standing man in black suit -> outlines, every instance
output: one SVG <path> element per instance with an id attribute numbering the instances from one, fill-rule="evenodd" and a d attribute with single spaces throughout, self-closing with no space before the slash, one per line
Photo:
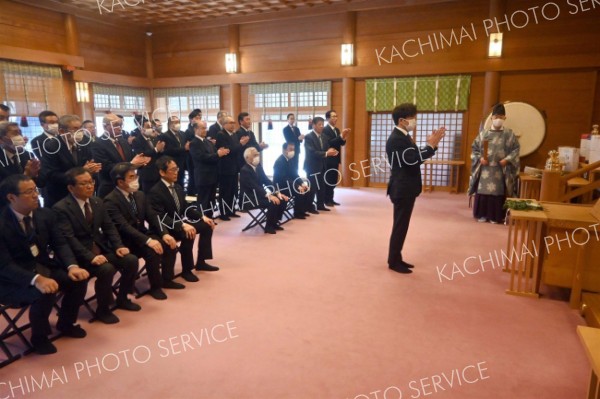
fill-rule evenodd
<path id="1" fill-rule="evenodd" d="M 155 164 L 157 159 L 162 156 L 165 146 L 165 141 L 158 141 L 158 134 L 147 119 L 142 117 L 139 121 L 141 127 L 139 133 L 135 137 L 132 143 L 133 150 L 136 155 L 142 154 L 150 159 L 146 166 L 138 170 L 138 174 L 142 191 L 146 193 L 161 179 Z"/>
<path id="2" fill-rule="evenodd" d="M 229 149 L 225 148 L 216 149 L 215 145 L 207 138 L 207 125 L 205 121 L 196 121 L 193 126 L 195 135 L 190 145 L 190 152 L 194 166 L 194 172 L 197 195 L 197 203 L 201 213 L 213 219 L 213 210 L 216 200 L 216 194 L 218 179 L 218 163 L 220 158 L 229 154 Z"/>
<path id="3" fill-rule="evenodd" d="M 10 121 L 9 120 L 10 114 L 10 107 L 4 104 L 0 104 L 0 122 Z"/>
<path id="4" fill-rule="evenodd" d="M 301 151 L 300 143 L 305 139 L 305 135 L 301 134 L 299 128 L 295 126 L 295 114 L 291 113 L 287 115 L 288 124 L 283 130 L 284 138 L 287 143 L 293 143 L 296 150 L 294 158 L 292 160 L 292 164 L 296 171 L 300 170 L 299 169 L 299 155 Z"/>
<path id="5" fill-rule="evenodd" d="M 56 353 L 56 349 L 47 336 L 52 332 L 48 319 L 56 299 L 54 294 L 59 290 L 64 292 L 57 325 L 57 329 L 67 336 L 75 338 L 82 338 L 86 336 L 86 332 L 76 324 L 79 308 L 83 302 L 87 287 L 88 272 L 78 266 L 75 258 L 59 229 L 53 212 L 49 209 L 39 208 L 38 190 L 32 179 L 24 175 L 12 175 L 0 184 L 0 198 L 2 203 L 9 203 L 0 212 L 0 303 L 20 306 L 31 304 L 29 313 L 32 332 L 31 342 L 36 352 L 42 354 Z"/>
<path id="6" fill-rule="evenodd" d="M 163 156 L 156 161 L 162 179 L 151 190 L 148 196 L 151 206 L 158 216 L 161 230 L 165 230 L 177 240 L 181 242 L 180 248 L 182 268 L 182 277 L 189 282 L 196 282 L 200 279 L 192 273 L 194 265 L 193 247 L 196 235 L 199 235 L 197 259 L 195 269 L 201 271 L 216 271 L 220 268 L 205 263 L 207 259 L 212 259 L 212 237 L 215 224 L 211 219 L 203 215 L 193 206 L 188 206 L 182 187 L 176 183 L 179 169 L 175 161 L 170 156 Z M 173 278 L 173 272 L 175 260 L 174 255 L 171 259 L 163 258 L 163 278 L 168 281 Z M 165 278 L 165 268 L 171 273 Z M 169 289 L 174 287 L 164 286 Z"/>
<path id="7" fill-rule="evenodd" d="M 306 153 L 305 158 L 304 168 L 308 176 L 310 183 L 310 201 L 311 205 L 316 195 L 317 210 L 312 209 L 312 205 L 308 212 L 316 214 L 320 211 L 331 211 L 325 205 L 325 184 L 324 177 L 326 161 L 327 157 L 334 157 L 340 153 L 334 148 L 329 147 L 325 137 L 322 134 L 324 126 L 324 119 L 316 116 L 313 120 L 313 129 L 305 138 L 305 149 Z"/>
<path id="8" fill-rule="evenodd" d="M 276 191 L 272 181 L 266 175 L 260 163 L 260 154 L 253 146 L 244 151 L 245 164 L 240 171 L 240 208 L 246 210 L 260 208 L 267 209 L 266 216 L 266 224 L 264 232 L 268 234 L 276 234 L 276 231 L 285 230 L 278 223 L 282 216 L 287 205 L 288 197 L 281 193 Z M 269 193 L 265 187 L 269 187 L 270 191 Z"/>
<path id="9" fill-rule="evenodd" d="M 332 207 L 339 204 L 334 199 L 334 190 L 341 177 L 339 170 L 339 166 L 341 162 L 341 147 L 345 145 L 347 136 L 350 132 L 350 128 L 345 128 L 341 133 L 336 126 L 338 118 L 336 111 L 330 110 L 326 112 L 325 117 L 328 123 L 323 130 L 323 136 L 328 147 L 335 148 L 338 152 L 337 156 L 327 157 L 324 177 L 325 183 L 325 205 Z"/>
<path id="10" fill-rule="evenodd" d="M 139 190 L 139 182 L 135 166 L 130 163 L 125 162 L 116 164 L 111 173 L 116 188 L 104 198 L 106 209 L 121 237 L 125 246 L 139 258 L 144 258 L 150 284 L 150 294 L 154 299 L 161 300 L 167 299 L 166 294 L 162 291 L 163 283 L 160 270 L 161 258 L 174 259 L 176 255 L 176 240 L 165 230 L 161 230 L 158 216 L 147 202 L 145 194 Z M 167 271 L 163 269 L 163 276 L 172 276 L 173 271 Z M 149 227 L 145 227 L 147 222 Z"/>
<path id="11" fill-rule="evenodd" d="M 239 164 L 240 168 L 244 166 L 246 163 L 243 155 L 246 149 L 251 147 L 255 148 L 258 152 L 262 152 L 264 148 L 265 149 L 269 147 L 267 143 L 261 141 L 259 144 L 254 133 L 250 130 L 251 126 L 251 120 L 250 116 L 247 112 L 243 112 L 238 115 L 238 123 L 240 127 L 236 133 L 237 138 L 240 139 L 245 136 L 249 137 L 248 142 L 240 149 Z"/>
<path id="12" fill-rule="evenodd" d="M 179 171 L 177 183 L 181 186 L 185 188 L 185 176 L 187 151 L 189 151 L 189 142 L 186 142 L 183 132 L 180 130 L 181 126 L 179 118 L 176 116 L 171 116 L 168 118 L 167 131 L 159 136 L 158 140 L 165 143 L 165 147 L 162 154 L 173 158 L 179 167 Z M 188 181 L 188 185 L 194 182 Z"/>
<path id="13" fill-rule="evenodd" d="M 294 196 L 294 218 L 299 219 L 305 219 L 310 205 L 310 198 L 308 185 L 304 181 L 298 174 L 297 170 L 295 170 L 292 164 L 292 160 L 295 154 L 295 148 L 293 143 L 284 143 L 282 147 L 282 155 L 276 161 L 274 165 L 274 172 L 273 181 L 277 191 L 284 193 L 290 197 Z"/>
<path id="14" fill-rule="evenodd" d="M 132 311 L 138 311 L 142 308 L 130 300 L 127 296 L 133 289 L 138 268 L 138 258 L 130 252 L 128 248 L 123 245 L 120 236 L 111 220 L 101 199 L 93 196 L 94 190 L 94 180 L 87 170 L 81 167 L 77 167 L 67 171 L 67 186 L 70 194 L 53 206 L 58 215 L 58 222 L 63 234 L 74 253 L 79 264 L 96 278 L 95 288 L 97 299 L 96 317 L 101 321 L 107 324 L 113 324 L 119 322 L 118 317 L 109 309 L 113 299 L 112 286 L 114 273 L 119 269 L 121 276 L 119 291 L 117 295 L 116 306 L 121 309 Z"/>
<path id="15" fill-rule="evenodd" d="M 235 205 L 238 188 L 239 158 L 241 150 L 249 141 L 249 136 L 244 136 L 238 139 L 234 132 L 234 128 L 235 124 L 233 118 L 227 116 L 224 121 L 223 130 L 217 134 L 216 149 L 228 149 L 229 153 L 223 156 L 219 159 L 218 170 L 218 183 L 220 199 L 220 219 L 229 221 L 231 217 L 239 217 L 235 211 Z"/>
<path id="16" fill-rule="evenodd" d="M 82 123 L 79 117 L 75 115 L 64 115 L 59 120 L 59 136 L 48 138 L 45 142 L 42 149 L 41 166 L 41 176 L 45 179 L 46 185 L 44 200 L 44 207 L 51 207 L 67 195 L 68 195 L 66 172 L 74 167 L 81 166 L 91 174 L 94 175 L 100 171 L 102 166 L 99 162 L 95 162 L 92 156 L 91 148 L 92 144 L 80 145 L 74 140 L 78 132 L 82 132 Z"/>
<path id="17" fill-rule="evenodd" d="M 394 205 L 394 216 L 393 227 L 390 239 L 388 262 L 389 268 L 395 272 L 407 274 L 412 273 L 413 266 L 403 260 L 402 251 L 409 225 L 416 198 L 421 192 L 422 186 L 420 165 L 427 159 L 432 157 L 436 152 L 438 143 L 442 140 L 445 134 L 445 127 L 440 127 L 427 137 L 427 145 L 421 148 L 416 145 L 414 139 L 409 132 L 416 132 L 416 123 L 417 109 L 414 104 L 406 103 L 398 106 L 394 109 L 392 115 L 395 126 L 386 143 L 386 153 L 391 169 L 391 174 L 387 190 L 387 194 Z"/>
<path id="18" fill-rule="evenodd" d="M 0 182 L 11 175 L 18 174 L 24 174 L 33 179 L 38 187 L 43 187 L 45 182 L 40 176 L 40 171 L 41 165 L 31 152 L 25 150 L 25 142 L 18 124 L 13 122 L 0 122 Z"/>
<path id="19" fill-rule="evenodd" d="M 47 110 L 40 112 L 38 117 L 40 125 L 43 129 L 42 133 L 31 140 L 31 148 L 37 158 L 41 160 L 46 153 L 45 146 L 47 143 L 59 135 L 59 126 L 58 124 L 59 118 L 54 112 Z"/>
<path id="20" fill-rule="evenodd" d="M 99 175 L 99 186 L 97 190 L 98 196 L 102 198 L 112 191 L 114 188 L 110 173 L 113 167 L 120 162 L 130 162 L 139 167 L 143 167 L 150 163 L 151 159 L 143 154 L 138 154 L 134 156 L 132 149 L 128 141 L 122 134 L 122 121 L 116 114 L 107 114 L 103 119 L 104 134 L 91 144 L 93 157 L 96 161 L 102 165 Z"/>
<path id="21" fill-rule="evenodd" d="M 188 174 L 188 184 L 186 192 L 188 196 L 197 196 L 197 187 L 195 183 L 195 170 L 191 152 L 191 150 L 187 152 L 186 159 L 186 167 Z M 195 136 L 194 125 L 202 120 L 202 111 L 199 109 L 194 109 L 188 116 L 189 124 L 187 129 L 184 134 L 185 139 L 186 143 L 193 141 Z"/>
<path id="22" fill-rule="evenodd" d="M 224 129 L 225 119 L 229 116 L 227 112 L 222 110 L 220 110 L 217 114 L 217 122 L 210 126 L 207 135 L 208 138 L 212 140 L 216 140 L 218 132 L 219 133 L 220 132 Z"/>

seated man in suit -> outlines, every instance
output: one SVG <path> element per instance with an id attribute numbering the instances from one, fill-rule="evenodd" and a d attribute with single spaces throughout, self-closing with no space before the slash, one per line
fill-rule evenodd
<path id="1" fill-rule="evenodd" d="M 76 256 L 79 265 L 86 269 L 91 275 L 96 277 L 95 289 L 98 303 L 96 317 L 101 321 L 107 324 L 113 324 L 119 322 L 118 317 L 110 310 L 110 306 L 113 301 L 112 284 L 114 275 L 118 268 L 121 274 L 121 279 L 116 304 L 117 308 L 136 312 L 142 308 L 130 300 L 127 295 L 133 288 L 138 268 L 138 258 L 130 252 L 128 248 L 124 246 L 118 233 L 107 212 L 101 199 L 93 196 L 94 188 L 94 180 L 88 171 L 81 167 L 75 167 L 66 173 L 68 189 L 70 194 L 53 206 L 58 215 L 58 220 L 62 233 Z"/>
<path id="2" fill-rule="evenodd" d="M 26 143 L 20 129 L 18 124 L 13 122 L 0 122 L 0 181 L 11 175 L 18 174 L 24 174 L 33 179 L 38 187 L 44 187 L 44 180 L 40 176 L 40 163 L 31 152 L 25 150 Z"/>
<path id="3" fill-rule="evenodd" d="M 57 329 L 67 336 L 77 338 L 84 338 L 87 334 L 82 328 L 75 324 L 80 306 L 83 302 L 87 287 L 88 272 L 78 266 L 75 257 L 60 231 L 56 222 L 54 213 L 49 209 L 39 207 L 38 189 L 32 179 L 24 175 L 17 174 L 9 177 L 0 184 L 0 201 L 7 204 L 0 213 L 0 303 L 18 306 L 31 304 L 30 315 L 32 334 L 31 341 L 35 351 L 41 354 L 55 353 L 56 349 L 47 336 L 52 332 L 48 319 L 56 299 L 54 294 L 59 290 L 64 292 L 57 325 Z"/>
<path id="4" fill-rule="evenodd" d="M 155 163 L 158 158 L 163 155 L 165 145 L 165 141 L 158 141 L 158 134 L 151 124 L 149 120 L 139 115 L 135 119 L 140 126 L 139 134 L 136 134 L 132 143 L 133 150 L 136 155 L 141 154 L 149 158 L 150 160 L 145 167 L 138 170 L 139 179 L 140 179 L 141 190 L 146 193 L 160 180 L 160 176 L 156 167 Z"/>
<path id="5" fill-rule="evenodd" d="M 213 221 L 199 212 L 193 207 L 188 207 L 185 198 L 183 187 L 176 183 L 179 169 L 174 159 L 168 156 L 163 156 L 157 160 L 156 164 L 162 179 L 149 191 L 148 198 L 152 207 L 159 217 L 160 228 L 165 230 L 177 240 L 181 242 L 180 248 L 182 268 L 182 277 L 189 282 L 197 282 L 199 278 L 192 273 L 194 266 L 193 247 L 196 235 L 199 234 L 199 238 L 197 260 L 195 264 L 195 269 L 201 271 L 216 271 L 220 268 L 206 264 L 206 259 L 212 259 L 212 236 L 215 225 Z M 172 272 L 174 268 L 175 256 L 171 259 L 163 259 L 163 278 L 168 281 L 173 278 Z M 165 277 L 165 270 L 171 274 Z"/>
<path id="6" fill-rule="evenodd" d="M 284 143 L 282 147 L 283 153 L 276 161 L 274 165 L 274 172 L 273 181 L 277 190 L 278 191 L 294 197 L 294 218 L 299 219 L 305 219 L 309 215 L 307 212 L 310 205 L 310 198 L 308 185 L 302 179 L 295 168 L 293 161 L 295 154 L 295 145 L 292 143 Z"/>
<path id="7" fill-rule="evenodd" d="M 134 156 L 132 149 L 127 139 L 123 136 L 121 119 L 116 114 L 107 114 L 103 119 L 104 134 L 95 141 L 91 146 L 94 159 L 102 165 L 99 175 L 99 186 L 97 190 L 98 196 L 102 198 L 112 191 L 114 187 L 110 176 L 110 172 L 115 165 L 120 162 L 130 162 L 136 166 L 143 167 L 150 163 L 151 159 L 143 154 L 138 154 Z"/>
<path id="8" fill-rule="evenodd" d="M 215 145 L 207 138 L 207 123 L 201 120 L 194 123 L 193 127 L 195 135 L 190 145 L 190 152 L 195 170 L 194 174 L 197 194 L 197 202 L 201 212 L 210 218 L 213 218 L 213 210 L 216 200 L 216 193 L 218 178 L 218 165 L 219 159 L 229 153 L 229 149 L 225 148 L 216 149 Z"/>
<path id="9" fill-rule="evenodd" d="M 119 233 L 124 243 L 131 252 L 140 258 L 144 258 L 150 284 L 150 295 L 157 300 L 163 300 L 167 298 L 166 294 L 162 291 L 163 281 L 160 270 L 161 259 L 165 257 L 167 264 L 171 264 L 176 255 L 176 240 L 165 230 L 161 231 L 159 217 L 149 205 L 143 192 L 139 191 L 139 182 L 135 166 L 130 163 L 123 162 L 116 165 L 111 172 L 116 188 L 104 198 L 106 209 Z M 167 271 L 163 269 L 163 275 L 167 277 L 173 275 L 173 271 Z M 150 228 L 145 228 L 146 221 Z"/>
<path id="10" fill-rule="evenodd" d="M 265 233 L 272 234 L 276 234 L 276 231 L 284 229 L 278 223 L 282 216 L 287 204 L 289 198 L 279 192 L 274 191 L 273 181 L 269 180 L 260 164 L 260 154 L 253 146 L 244 152 L 244 156 L 246 163 L 240 172 L 240 209 L 245 210 L 260 208 L 267 208 L 267 217 Z M 271 189 L 271 193 L 266 190 L 265 186 Z"/>

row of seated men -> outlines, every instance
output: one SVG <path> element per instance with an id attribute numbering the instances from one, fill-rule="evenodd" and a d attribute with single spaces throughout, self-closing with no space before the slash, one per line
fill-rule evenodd
<path id="1" fill-rule="evenodd" d="M 138 271 L 139 258 L 144 259 L 150 283 L 150 295 L 157 300 L 167 299 L 164 289 L 184 289 L 184 285 L 173 280 L 177 252 L 181 253 L 182 278 L 191 283 L 199 280 L 192 270 L 215 271 L 220 268 L 208 264 L 205 260 L 212 259 L 212 236 L 215 223 L 186 204 L 183 188 L 177 184 L 178 166 L 172 158 L 165 156 L 155 162 L 162 179 L 146 194 L 138 190 L 139 184 L 136 166 L 128 162 L 117 163 L 110 172 L 114 189 L 102 199 L 93 195 L 95 182 L 91 174 L 83 167 L 73 167 L 65 175 L 68 194 L 49 208 L 41 208 L 35 180 L 23 174 L 10 175 L 0 183 L 0 199 L 2 203 L 0 214 L 0 303 L 19 307 L 30 305 L 31 342 L 35 351 L 42 354 L 54 353 L 56 349 L 47 337 L 51 331 L 48 319 L 59 290 L 64 293 L 56 327 L 65 336 L 83 338 L 87 334 L 76 322 L 79 308 L 83 302 L 89 278 L 96 277 L 95 292 L 97 301 L 96 318 L 104 323 L 111 324 L 120 322 L 112 307 L 129 311 L 138 311 L 142 308 L 127 296 L 133 290 Z M 117 270 L 121 274 L 116 300 L 113 295 L 113 281 Z M 196 261 L 194 261 L 193 247 L 197 234 L 199 238 Z"/>

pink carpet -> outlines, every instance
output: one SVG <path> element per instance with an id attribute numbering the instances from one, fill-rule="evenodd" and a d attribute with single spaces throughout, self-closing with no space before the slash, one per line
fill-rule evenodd
<path id="1" fill-rule="evenodd" d="M 452 276 L 452 262 L 461 267 L 465 259 L 472 256 L 488 259 L 490 252 L 506 249 L 507 226 L 476 223 L 470 216 L 466 196 L 442 193 L 424 194 L 418 198 L 404 252 L 405 260 L 416 265 L 413 275 L 399 275 L 387 269 L 386 259 L 393 207 L 381 189 L 337 189 L 336 199 L 343 205 L 327 213 L 285 224 L 285 231 L 271 237 L 258 229 L 240 233 L 249 217 L 219 223 L 214 240 L 215 264 L 222 268 L 218 273 L 199 273 L 201 280 L 180 291 L 168 290 L 169 300 L 160 302 L 146 296 L 138 301 L 144 309 L 138 313 L 117 312 L 122 322 L 112 326 L 86 322 L 87 312 L 81 312 L 88 337 L 83 340 L 63 338 L 55 341 L 60 353 L 50 356 L 30 355 L 0 370 L 0 398 L 247 398 L 338 398 L 471 398 L 566 399 L 585 397 L 590 369 L 576 334 L 576 326 L 585 322 L 565 301 L 546 298 L 538 300 L 505 295 L 509 277 L 489 261 L 478 274 L 454 273 L 452 280 L 440 276 L 437 269 L 448 263 L 443 275 Z M 471 273 L 480 262 L 472 262 Z"/>

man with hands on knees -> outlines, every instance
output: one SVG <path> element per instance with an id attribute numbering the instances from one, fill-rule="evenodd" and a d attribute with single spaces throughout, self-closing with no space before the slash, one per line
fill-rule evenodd
<path id="1" fill-rule="evenodd" d="M 125 247 L 101 199 L 93 196 L 94 190 L 94 180 L 87 170 L 81 167 L 75 167 L 66 173 L 69 194 L 52 208 L 57 212 L 60 229 L 74 253 L 80 265 L 96 277 L 95 288 L 97 299 L 97 306 L 96 315 L 97 319 L 107 324 L 119 323 L 119 318 L 109 309 L 113 301 L 112 284 L 117 268 L 121 274 L 121 278 L 116 303 L 117 308 L 132 311 L 138 311 L 142 308 L 127 297 L 133 288 L 138 268 L 138 258 Z"/>
<path id="2" fill-rule="evenodd" d="M 422 191 L 421 171 L 420 165 L 435 154 L 438 145 L 445 135 L 445 127 L 440 127 L 427 137 L 426 146 L 419 148 L 416 144 L 414 138 L 410 133 L 416 131 L 417 119 L 417 109 L 414 104 L 406 103 L 398 106 L 393 110 L 392 115 L 395 126 L 386 143 L 386 153 L 391 169 L 391 174 L 387 189 L 387 193 L 394 206 L 394 212 L 393 227 L 390 239 L 388 258 L 388 264 L 390 269 L 396 272 L 406 274 L 412 273 L 413 265 L 405 262 L 402 256 L 402 252 L 416 198 Z"/>
<path id="3" fill-rule="evenodd" d="M 65 336 L 76 338 L 84 338 L 87 334 L 80 326 L 75 324 L 80 306 L 83 302 L 87 287 L 88 272 L 79 267 L 73 253 L 61 233 L 56 221 L 56 215 L 49 209 L 39 207 L 39 193 L 34 182 L 29 176 L 18 174 L 7 177 L 0 185 L 0 199 L 3 204 L 8 204 L 0 212 L 0 303 L 16 306 L 31 305 L 29 314 L 32 332 L 31 342 L 35 351 L 40 354 L 56 353 L 56 348 L 48 339 L 51 329 L 48 319 L 56 299 L 55 293 L 60 289 L 64 294 L 56 327 Z"/>

